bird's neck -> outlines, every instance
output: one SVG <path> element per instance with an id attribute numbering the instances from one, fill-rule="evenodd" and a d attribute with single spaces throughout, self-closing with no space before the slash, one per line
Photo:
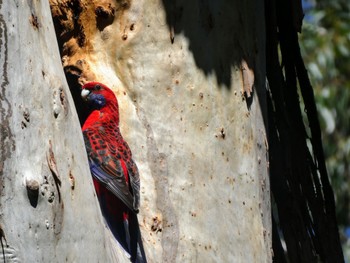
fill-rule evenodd
<path id="1" fill-rule="evenodd" d="M 88 117 L 85 122 L 82 129 L 84 130 L 95 125 L 108 125 L 112 122 L 118 129 L 119 127 L 119 118 L 118 105 L 109 104 L 102 108 L 98 110 L 94 110 Z"/>

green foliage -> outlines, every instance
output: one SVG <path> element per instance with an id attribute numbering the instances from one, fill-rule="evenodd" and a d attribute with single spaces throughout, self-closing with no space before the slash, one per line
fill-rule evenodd
<path id="1" fill-rule="evenodd" d="M 307 12 L 307 19 L 304 21 L 302 34 L 300 36 L 300 42 L 304 59 L 307 66 L 314 89 L 323 133 L 323 141 L 328 170 L 335 194 L 336 199 L 338 223 L 342 226 L 349 226 L 350 210 L 350 97 L 350 1 L 346 0 L 319 0 L 313 10 Z"/>

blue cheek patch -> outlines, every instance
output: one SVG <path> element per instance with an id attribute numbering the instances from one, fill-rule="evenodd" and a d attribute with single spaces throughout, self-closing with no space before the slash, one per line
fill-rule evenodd
<path id="1" fill-rule="evenodd" d="M 103 95 L 99 94 L 97 94 L 91 93 L 89 97 L 89 100 L 93 107 L 97 109 L 101 109 L 104 105 L 105 107 L 106 102 L 105 97 Z"/>

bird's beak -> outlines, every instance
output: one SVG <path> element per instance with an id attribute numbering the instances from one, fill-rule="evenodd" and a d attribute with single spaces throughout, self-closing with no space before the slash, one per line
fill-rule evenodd
<path id="1" fill-rule="evenodd" d="M 89 94 L 90 96 L 90 91 L 86 89 L 82 89 L 81 94 L 81 98 L 82 96 L 83 100 L 87 101 L 88 99 Z"/>

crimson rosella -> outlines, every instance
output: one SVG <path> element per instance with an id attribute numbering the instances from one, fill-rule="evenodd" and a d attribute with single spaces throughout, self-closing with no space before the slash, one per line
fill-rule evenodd
<path id="1" fill-rule="evenodd" d="M 103 215 L 112 233 L 122 247 L 130 254 L 132 262 L 146 262 L 145 254 L 143 249 L 137 215 L 139 207 L 140 193 L 140 180 L 137 166 L 133 160 L 131 151 L 128 145 L 124 140 L 119 129 L 119 113 L 117 100 L 113 92 L 106 85 L 96 82 L 91 82 L 84 85 L 82 88 L 81 96 L 88 104 L 91 110 L 82 128 L 88 158 L 95 188 Z"/>

